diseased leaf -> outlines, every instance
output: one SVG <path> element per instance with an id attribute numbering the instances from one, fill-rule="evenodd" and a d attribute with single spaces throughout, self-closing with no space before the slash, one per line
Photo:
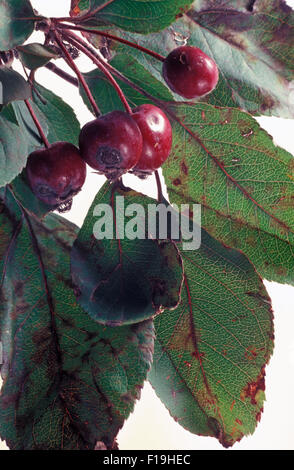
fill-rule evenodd
<path id="1" fill-rule="evenodd" d="M 175 308 L 178 304 L 182 283 L 182 263 L 176 247 L 172 241 L 164 240 L 148 239 L 147 222 L 148 204 L 157 204 L 154 200 L 128 189 L 116 188 L 109 184 L 105 184 L 97 195 L 90 209 L 73 247 L 71 258 L 72 279 L 76 289 L 78 302 L 89 314 L 97 322 L 111 326 L 136 323 L 145 319 L 151 318 L 165 309 Z"/>
<path id="2" fill-rule="evenodd" d="M 109 450 L 115 445 L 114 440 L 123 423 L 133 408 L 152 360 L 153 344 L 153 323 L 148 321 L 130 327 L 110 328 L 102 327 L 92 320 L 77 304 L 73 294 L 69 268 L 69 256 L 72 243 L 76 236 L 77 228 L 59 216 L 49 215 L 44 223 L 20 210 L 7 188 L 0 211 L 1 297 L 1 339 L 3 347 L 3 361 L 2 370 L 3 384 L 0 400 L 0 435 L 13 450 L 63 450 L 94 449 L 98 440 Z"/>
<path id="3" fill-rule="evenodd" d="M 86 23 L 92 26 L 110 25 L 114 25 L 126 30 L 147 34 L 153 31 L 158 31 L 163 29 L 175 21 L 176 17 L 183 14 L 190 6 L 193 0 L 128 0 L 121 1 L 115 0 L 110 1 L 100 0 L 87 1 L 83 0 L 72 0 L 71 9 L 71 16 L 74 17 L 80 15 L 79 23 Z"/>
<path id="4" fill-rule="evenodd" d="M 252 433 L 261 417 L 265 395 L 265 367 L 273 350 L 273 321 L 270 300 L 260 278 L 244 255 L 236 251 L 226 248 L 203 231 L 201 247 L 196 251 L 181 251 L 184 263 L 185 277 L 181 303 L 177 309 L 172 312 L 164 313 L 155 319 L 156 335 L 154 362 L 149 378 L 156 392 L 177 422 L 191 432 L 200 435 L 215 436 L 225 448 L 231 446 L 245 435 Z"/>
<path id="5" fill-rule="evenodd" d="M 261 276 L 267 280 L 294 285 L 294 247 L 293 242 L 286 240 L 282 240 L 279 236 L 267 233 L 259 228 L 255 228 L 236 219 L 229 217 L 224 217 L 216 211 L 202 205 L 202 219 L 208 232 L 215 238 L 222 241 L 225 245 L 242 251 L 251 261 Z"/>
<path id="6" fill-rule="evenodd" d="M 14 101 L 19 100 L 25 100 L 31 98 L 31 89 L 28 83 L 19 73 L 15 71 L 10 68 L 0 65 L 0 81 L 1 87 L 0 104 L 6 105 Z"/>
<path id="7" fill-rule="evenodd" d="M 294 17 L 293 12 L 284 0 L 257 0 L 253 3 L 246 0 L 234 1 L 219 1 L 201 0 L 193 3 L 192 7 L 168 29 L 156 34 L 152 34 L 145 37 L 118 30 L 117 35 L 136 42 L 165 56 L 173 49 L 186 43 L 191 46 L 197 46 L 214 59 L 220 71 L 220 77 L 216 90 L 200 100 L 218 106 L 239 107 L 257 115 L 273 115 L 292 119 L 294 115 L 293 88 L 293 30 Z M 163 64 L 134 49 L 132 53 L 151 74 L 159 80 L 163 81 L 161 70 Z M 176 101 L 182 101 L 182 98 L 174 94 Z M 125 46 L 115 45 L 121 50 L 126 50 Z"/>
<path id="8" fill-rule="evenodd" d="M 0 51 L 6 51 L 20 44 L 22 44 L 33 31 L 35 19 L 36 19 L 33 9 L 29 0 L 0 0 Z"/>
<path id="9" fill-rule="evenodd" d="M 242 250 L 248 255 L 260 273 L 268 278 L 286 282 L 293 278 L 293 256 L 294 200 L 293 196 L 294 180 L 294 159 L 289 153 L 273 144 L 272 139 L 249 115 L 230 108 L 217 109 L 205 104 L 194 104 L 166 105 L 166 110 L 171 112 L 173 131 L 173 151 L 163 166 L 163 170 L 169 194 L 169 198 L 172 203 L 202 203 L 202 226 L 212 235 L 224 243 Z"/>
<path id="10" fill-rule="evenodd" d="M 52 59 L 58 58 L 58 54 L 53 48 L 37 43 L 30 43 L 17 48 L 20 58 L 20 59 L 24 66 L 32 70 L 36 69 L 43 66 L 48 63 Z"/>

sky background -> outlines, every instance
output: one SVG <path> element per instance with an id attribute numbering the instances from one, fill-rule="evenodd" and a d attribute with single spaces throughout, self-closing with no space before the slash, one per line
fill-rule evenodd
<path id="1" fill-rule="evenodd" d="M 273 283 L 265 282 L 268 292 L 272 299 L 275 318 L 275 349 L 274 354 L 266 371 L 266 399 L 263 416 L 253 436 L 247 437 L 233 447 L 233 450 L 282 449 L 294 449 L 294 392 L 294 314 L 293 309 L 294 287 Z M 136 405 L 134 413 L 130 416 L 118 437 L 119 446 L 121 450 L 133 449 L 198 450 L 219 450 L 223 448 L 215 439 L 195 436 L 185 430 L 171 418 L 164 406 L 156 396 L 150 385 L 146 383 L 143 390 L 141 399 Z M 44 69 L 37 72 L 36 80 L 59 95 L 74 108 L 82 125 L 93 118 L 81 100 L 76 89 L 57 77 L 48 70 Z M 64 216 L 70 220 L 80 226 L 95 195 L 105 180 L 88 170 L 88 177 L 82 192 L 75 198 L 72 210 Z M 294 154 L 294 126 L 293 121 L 276 118 L 263 117 L 257 119 L 261 126 L 274 137 L 274 142 Z M 32 5 L 42 14 L 48 16 L 67 16 L 71 0 L 31 0 Z M 125 180 L 125 184 L 150 196 L 156 196 L 156 187 L 152 177 L 143 182 L 128 174 Z M 80 58 L 77 62 L 83 71 L 91 70 L 94 66 L 86 60 Z M 42 35 L 35 32 L 28 42 L 42 40 Z M 6 449 L 5 444 L 0 442 L 0 449 Z M 286 2 L 294 8 L 294 0 Z M 61 65 L 66 69 L 62 61 L 57 61 L 57 65 Z"/>

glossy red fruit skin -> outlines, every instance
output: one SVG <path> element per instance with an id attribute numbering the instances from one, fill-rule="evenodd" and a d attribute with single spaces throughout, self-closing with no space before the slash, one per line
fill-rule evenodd
<path id="1" fill-rule="evenodd" d="M 167 158 L 171 150 L 172 144 L 172 127 L 165 113 L 159 108 L 151 104 L 143 104 L 133 110 L 133 118 L 139 126 L 143 139 L 143 147 L 141 156 L 139 161 L 133 169 L 133 173 L 144 176 L 144 173 L 149 174 L 160 167 Z"/>
<path id="2" fill-rule="evenodd" d="M 117 110 L 104 115 L 86 124 L 82 129 L 80 134 L 79 143 L 82 157 L 92 168 L 105 175 L 110 179 L 115 179 L 135 166 L 141 156 L 143 143 L 142 136 L 139 128 L 132 116 L 122 111 Z"/>
<path id="3" fill-rule="evenodd" d="M 219 76 L 218 69 L 214 61 L 199 48 L 191 46 L 182 46 L 173 50 L 165 59 L 163 63 L 163 77 L 171 89 L 176 93 L 188 99 L 199 98 L 211 92 L 216 87 Z"/>
<path id="4" fill-rule="evenodd" d="M 42 201 L 52 207 L 52 210 L 57 209 L 61 212 L 65 212 L 71 208 L 72 198 L 79 192 L 83 185 L 86 177 L 86 165 L 80 155 L 79 149 L 70 143 L 64 142 L 56 142 L 49 147 L 35 151 L 29 155 L 26 170 L 28 181 L 35 195 Z"/>

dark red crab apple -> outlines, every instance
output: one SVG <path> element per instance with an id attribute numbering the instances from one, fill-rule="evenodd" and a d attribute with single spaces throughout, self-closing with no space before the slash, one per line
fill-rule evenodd
<path id="1" fill-rule="evenodd" d="M 39 199 L 60 212 L 64 212 L 71 209 L 72 202 L 72 198 L 79 192 L 83 185 L 86 177 L 86 164 L 81 158 L 79 150 L 72 144 L 65 142 L 58 142 L 49 146 L 49 148 L 45 148 L 32 152 L 28 159 L 26 170 L 28 180 L 33 192 Z"/>
<path id="2" fill-rule="evenodd" d="M 143 177 L 149 174 L 160 167 L 168 157 L 172 146 L 172 130 L 170 122 L 164 112 L 159 108 L 151 104 L 143 104 L 133 110 L 133 118 L 139 126 L 143 139 L 143 147 L 141 156 L 133 171 L 137 175 Z"/>
<path id="3" fill-rule="evenodd" d="M 182 46 L 173 50 L 165 59 L 163 63 L 163 77 L 171 89 L 176 93 L 188 99 L 198 98 L 211 92 L 216 87 L 218 80 L 218 69 L 214 61 L 199 48 L 191 46 Z"/>
<path id="4" fill-rule="evenodd" d="M 117 110 L 104 115 L 86 124 L 81 131 L 79 142 L 82 158 L 94 169 L 111 179 L 115 179 L 128 171 L 136 165 L 142 153 L 142 136 L 139 128 L 132 116 L 122 111 Z"/>

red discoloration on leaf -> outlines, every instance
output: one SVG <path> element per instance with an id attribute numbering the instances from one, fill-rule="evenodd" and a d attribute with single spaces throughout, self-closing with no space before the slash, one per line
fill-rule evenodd
<path id="1" fill-rule="evenodd" d="M 265 367 L 263 367 L 260 374 L 255 382 L 252 382 L 248 383 L 244 390 L 241 393 L 241 399 L 244 401 L 245 398 L 250 398 L 252 406 L 253 405 L 257 405 L 259 392 L 264 392 L 265 390 Z"/>
<path id="2" fill-rule="evenodd" d="M 71 17 L 75 17 L 81 14 L 81 8 L 79 6 L 80 0 L 72 0 L 71 3 L 70 15 Z"/>
<path id="3" fill-rule="evenodd" d="M 199 359 L 205 356 L 205 353 L 201 352 L 199 354 L 199 351 L 194 351 L 192 354 L 192 356 L 198 360 L 201 360 Z"/>
<path id="4" fill-rule="evenodd" d="M 258 413 L 256 415 L 256 421 L 259 422 L 261 420 L 261 416 L 263 412 L 263 406 Z"/>
<path id="5" fill-rule="evenodd" d="M 182 172 L 186 175 L 188 175 L 188 168 L 185 162 L 183 161 L 181 164 L 181 168 Z"/>
<path id="6" fill-rule="evenodd" d="M 253 348 L 248 348 L 245 352 L 245 356 L 248 360 L 252 361 L 253 360 L 257 357 L 257 354 L 256 347 L 251 347 Z"/>

